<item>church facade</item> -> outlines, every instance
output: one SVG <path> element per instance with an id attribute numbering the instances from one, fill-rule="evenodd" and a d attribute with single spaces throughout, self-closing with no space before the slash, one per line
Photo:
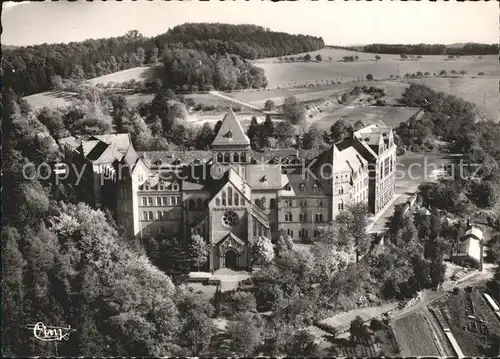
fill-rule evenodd
<path id="1" fill-rule="evenodd" d="M 131 143 L 128 134 L 97 136 L 87 139 L 64 139 L 68 151 L 72 153 L 73 162 L 89 163 L 93 199 L 109 198 L 106 202 L 90 202 L 96 207 L 108 207 L 115 213 L 117 223 L 138 239 L 145 240 L 150 237 L 161 238 L 175 238 L 187 246 L 192 235 L 199 234 L 208 242 L 210 249 L 208 265 L 210 270 L 225 268 L 246 269 L 251 267 L 251 246 L 261 236 L 275 239 L 282 229 L 296 241 L 315 238 L 321 227 L 325 226 L 350 204 L 364 202 L 374 215 L 383 208 L 394 195 L 394 179 L 396 152 L 392 130 L 384 127 L 371 126 L 356 132 L 350 137 L 324 151 L 273 150 L 265 152 L 252 151 L 250 141 L 233 112 L 228 111 L 209 151 L 136 152 Z M 107 174 L 105 182 L 96 180 L 102 172 Z"/>

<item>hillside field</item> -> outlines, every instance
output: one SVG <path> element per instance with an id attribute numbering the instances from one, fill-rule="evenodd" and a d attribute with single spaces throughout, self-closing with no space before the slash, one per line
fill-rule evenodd
<path id="1" fill-rule="evenodd" d="M 374 54 L 327 48 L 309 54 L 314 57 L 320 52 L 324 62 L 296 63 L 279 63 L 276 58 L 256 60 L 256 65 L 264 69 L 269 82 L 269 88 L 265 90 L 235 91 L 224 95 L 262 108 L 266 100 L 271 99 L 279 106 L 283 103 L 285 97 L 295 95 L 300 101 L 307 102 L 337 95 L 357 85 L 371 85 L 384 88 L 388 95 L 387 100 L 389 104 L 395 104 L 410 81 L 395 81 L 381 80 L 398 73 L 402 76 L 406 73 L 429 72 L 431 77 L 411 81 L 424 84 L 435 90 L 456 95 L 476 104 L 481 112 L 485 113 L 491 119 L 500 121 L 500 114 L 498 96 L 498 87 L 500 76 L 498 60 L 494 55 L 485 56 L 481 59 L 471 56 L 465 56 L 449 61 L 446 56 L 425 56 L 420 60 L 400 60 L 399 55 L 388 55 L 380 54 L 381 60 L 375 61 Z M 161 65 L 137 67 L 85 81 L 91 85 L 104 84 L 111 82 L 119 83 L 131 80 L 143 81 L 154 78 L 161 69 Z M 33 107 L 44 106 L 54 107 L 66 105 L 73 95 L 54 91 L 49 91 L 25 97 Z M 189 94 L 185 98 L 191 98 L 197 103 L 208 106 L 214 106 L 220 109 L 231 105 L 231 101 L 208 94 Z M 130 105 L 134 106 L 141 102 L 150 102 L 154 95 L 145 93 L 135 93 L 126 96 Z M 450 78 L 433 77 L 432 74 L 445 70 L 449 72 L 453 69 L 457 71 L 466 70 L 467 75 Z M 355 56 L 359 56 L 359 61 L 350 63 L 339 62 L 343 56 Z M 364 79 L 369 72 L 378 80 L 369 82 Z M 311 83 L 314 87 L 295 87 Z M 484 77 L 476 76 L 480 72 L 486 73 Z"/>
<path id="2" fill-rule="evenodd" d="M 145 66 L 136 67 L 106 75 L 94 78 L 86 81 L 86 83 L 95 86 L 99 84 L 107 84 L 111 82 L 117 83 L 121 83 L 132 80 L 141 81 L 139 82 L 145 81 L 152 80 L 159 77 L 162 69 L 162 65 L 143 65 Z"/>
<path id="3" fill-rule="evenodd" d="M 368 73 L 372 74 L 374 78 L 384 79 L 397 74 L 403 76 L 407 73 L 427 72 L 439 74 L 440 70 L 453 71 L 467 70 L 468 76 L 476 76 L 480 72 L 484 72 L 485 76 L 498 78 L 500 74 L 499 69 L 498 57 L 494 55 L 486 55 L 479 59 L 472 56 L 465 56 L 450 60 L 444 55 L 427 55 L 419 60 L 401 60 L 399 55 L 391 55 L 379 54 L 381 60 L 375 61 L 375 54 L 348 51 L 326 48 L 309 54 L 314 58 L 317 54 L 321 54 L 323 61 L 319 63 L 314 61 L 307 63 L 303 62 L 281 63 L 275 58 L 256 60 L 254 64 L 264 69 L 270 87 L 285 87 L 306 82 L 313 82 L 327 80 L 341 81 L 352 78 L 365 78 Z M 358 56 L 360 60 L 353 62 L 341 62 L 343 56 Z"/>

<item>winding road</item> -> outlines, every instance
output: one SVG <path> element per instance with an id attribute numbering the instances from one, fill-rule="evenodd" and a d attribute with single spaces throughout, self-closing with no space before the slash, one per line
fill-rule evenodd
<path id="1" fill-rule="evenodd" d="M 235 99 L 228 96 L 224 95 L 217 91 L 210 91 L 209 94 L 216 96 L 235 103 L 255 110 L 262 111 L 262 109 L 258 107 Z"/>

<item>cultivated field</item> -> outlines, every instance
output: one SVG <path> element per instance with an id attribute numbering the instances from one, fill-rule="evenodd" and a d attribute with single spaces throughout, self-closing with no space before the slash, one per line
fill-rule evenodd
<path id="1" fill-rule="evenodd" d="M 436 91 L 440 91 L 451 94 L 473 103 L 478 107 L 480 111 L 485 113 L 491 120 L 500 121 L 499 83 L 499 78 L 482 78 L 460 77 L 455 78 L 427 78 L 422 80 L 422 83 L 427 86 Z"/>
<path id="2" fill-rule="evenodd" d="M 275 58 L 270 58 L 255 61 L 256 65 L 264 69 L 267 78 L 271 87 L 279 86 L 284 87 L 294 83 L 301 84 L 305 82 L 311 82 L 335 79 L 339 81 L 352 78 L 364 78 L 369 72 L 374 78 L 384 79 L 399 73 L 402 77 L 405 73 L 428 72 L 437 74 L 442 70 L 450 71 L 454 70 L 458 71 L 465 70 L 469 76 L 476 76 L 480 72 L 484 72 L 486 77 L 493 76 L 497 78 L 500 74 L 499 70 L 498 57 L 494 55 L 486 55 L 479 59 L 472 56 L 464 56 L 457 59 L 450 60 L 444 55 L 425 55 L 421 60 L 401 60 L 399 55 L 392 55 L 378 54 L 382 58 L 377 62 L 374 58 L 375 54 L 348 51 L 326 48 L 309 54 L 314 58 L 316 54 L 320 53 L 323 59 L 322 63 L 312 62 L 281 63 Z M 341 62 L 343 56 L 356 56 L 360 57 L 358 61 L 352 62 Z M 332 56 L 332 62 L 327 58 Z"/>
<path id="3" fill-rule="evenodd" d="M 426 318 L 418 314 L 410 314 L 412 315 L 399 319 L 392 323 L 394 334 L 401 350 L 401 356 L 440 356 L 439 350 L 434 342 L 431 329 L 429 325 L 426 321 Z"/>
<path id="4" fill-rule="evenodd" d="M 442 55 L 425 56 L 420 60 L 401 60 L 399 55 L 388 55 L 380 54 L 382 60 L 376 61 L 373 54 L 326 48 L 322 50 L 310 53 L 313 59 L 317 53 L 321 53 L 323 59 L 321 63 L 313 62 L 279 63 L 276 58 L 257 60 L 256 65 L 264 69 L 270 87 L 287 87 L 332 80 L 344 82 L 355 79 L 364 79 L 369 72 L 376 79 L 386 79 L 393 75 L 403 76 L 407 73 L 429 72 L 431 77 L 421 81 L 435 90 L 453 94 L 474 103 L 493 120 L 500 120 L 498 93 L 498 85 L 500 77 L 500 68 L 497 56 L 489 55 L 481 57 L 465 56 L 451 60 Z M 467 73 L 464 77 L 448 78 L 433 77 L 434 74 L 438 75 L 441 70 L 445 70 L 449 73 L 453 70 L 459 72 L 464 69 Z M 359 60 L 355 62 L 340 62 L 343 56 L 355 56 L 359 56 Z M 482 77 L 478 76 L 479 71 L 486 74 Z M 332 62 L 327 58 L 332 56 Z"/>
<path id="5" fill-rule="evenodd" d="M 352 89 L 356 85 L 370 85 L 386 89 L 388 104 L 395 104 L 408 84 L 400 81 L 385 81 L 390 75 L 421 72 L 429 72 L 431 77 L 411 81 L 424 83 L 435 90 L 453 94 L 476 104 L 480 110 L 494 120 L 500 120 L 498 89 L 498 81 L 500 77 L 498 58 L 492 54 L 482 58 L 466 56 L 449 61 L 446 56 L 425 56 L 420 60 L 400 60 L 399 55 L 388 55 L 380 54 L 381 60 L 375 61 L 374 54 L 326 48 L 322 50 L 310 53 L 313 57 L 320 52 L 324 62 L 296 63 L 279 63 L 276 58 L 256 60 L 256 65 L 264 69 L 269 82 L 269 88 L 265 90 L 240 91 L 223 94 L 229 97 L 262 108 L 266 100 L 271 99 L 279 106 L 283 103 L 285 97 L 294 95 L 303 103 L 337 95 L 346 90 Z M 86 82 L 90 84 L 122 83 L 130 80 L 143 81 L 154 78 L 161 69 L 160 65 L 138 67 L 95 78 Z M 50 91 L 25 97 L 33 107 L 44 106 L 54 107 L 67 105 L 74 95 Z M 207 106 L 214 106 L 219 109 L 228 108 L 232 101 L 208 94 L 192 94 L 185 97 L 191 98 L 197 103 Z M 149 102 L 153 98 L 153 94 L 135 93 L 126 96 L 129 104 L 134 106 L 141 102 Z M 451 78 L 432 77 L 433 73 L 437 74 L 442 70 L 467 71 L 467 75 Z M 343 56 L 355 56 L 359 56 L 359 60 L 351 63 L 339 62 Z M 367 82 L 365 77 L 370 72 L 377 81 Z M 478 77 L 478 72 L 484 72 L 486 76 Z M 315 86 L 297 88 L 305 84 Z"/>
<path id="6" fill-rule="evenodd" d="M 481 289 L 475 289 L 470 293 L 465 290 L 460 290 L 459 294 L 454 294 L 449 297 L 439 305 L 444 316 L 464 355 L 469 356 L 497 356 L 498 352 L 498 348 L 491 350 L 490 347 L 500 344 L 500 322 L 483 298 Z"/>

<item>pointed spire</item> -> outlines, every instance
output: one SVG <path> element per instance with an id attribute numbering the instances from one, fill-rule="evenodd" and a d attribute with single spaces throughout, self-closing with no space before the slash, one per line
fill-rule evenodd
<path id="1" fill-rule="evenodd" d="M 245 133 L 241 124 L 237 119 L 231 107 L 230 106 L 228 113 L 224 117 L 221 125 L 218 131 L 212 144 L 212 146 L 244 145 L 250 146 L 250 141 Z"/>

